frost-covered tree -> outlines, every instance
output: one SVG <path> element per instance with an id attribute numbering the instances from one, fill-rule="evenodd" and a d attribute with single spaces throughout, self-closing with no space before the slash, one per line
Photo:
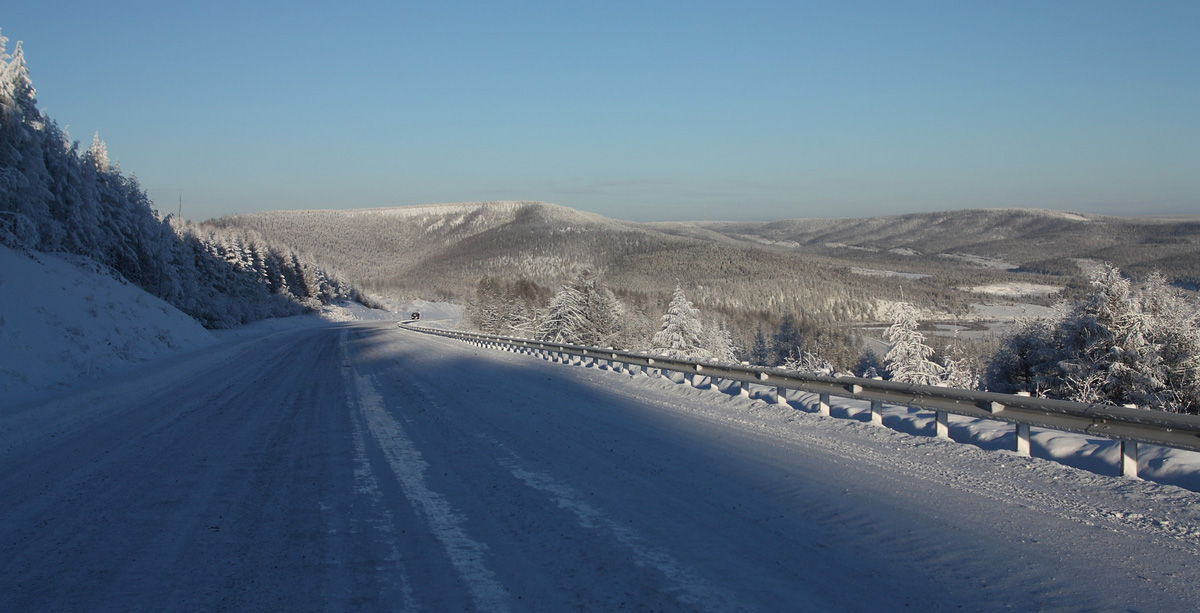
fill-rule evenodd
<path id="1" fill-rule="evenodd" d="M 977 362 L 969 357 L 960 342 L 956 327 L 952 341 L 944 350 L 944 354 L 940 357 L 940 362 L 943 368 L 943 382 L 946 386 L 961 389 L 976 389 L 979 385 L 979 376 Z"/>
<path id="2" fill-rule="evenodd" d="M 498 334 L 503 331 L 504 325 L 502 312 L 503 297 L 495 279 L 489 276 L 483 276 L 476 287 L 475 300 L 469 304 L 466 310 L 466 315 L 478 331 L 488 334 Z"/>
<path id="3" fill-rule="evenodd" d="M 552 300 L 539 329 L 539 338 L 553 342 L 579 345 L 604 347 L 621 344 L 621 322 L 623 306 L 613 293 L 590 272 L 584 270 L 572 284 L 563 286 Z"/>
<path id="4" fill-rule="evenodd" d="M 583 312 L 586 325 L 580 334 L 587 345 L 604 347 L 611 346 L 626 346 L 626 340 L 623 335 L 622 321 L 625 314 L 625 307 L 612 291 L 589 271 L 584 271 L 576 281 L 576 285 L 583 298 Z"/>
<path id="5" fill-rule="evenodd" d="M 786 369 L 802 373 L 826 375 L 834 375 L 837 371 L 836 367 L 830 362 L 811 352 L 804 351 L 793 357 L 789 357 L 781 366 Z"/>
<path id="6" fill-rule="evenodd" d="M 67 252 L 87 257 L 107 266 L 128 281 L 161 298 L 210 327 L 227 327 L 266 317 L 295 314 L 324 302 L 348 299 L 366 300 L 355 290 L 307 260 L 242 230 L 217 231 L 159 216 L 135 177 L 123 175 L 97 134 L 85 152 L 37 108 L 35 93 L 19 43 L 10 55 L 5 37 L 0 36 L 0 242 L 22 249 Z"/>
<path id="7" fill-rule="evenodd" d="M 1089 275 L 1093 291 L 1058 319 L 1028 322 L 1006 337 L 987 369 L 987 387 L 999 391 L 1026 391 L 1079 401 L 1128 404 L 1164 410 L 1195 413 L 1200 411 L 1200 315 L 1195 304 L 1167 285 L 1161 275 L 1152 275 L 1142 288 L 1137 288 L 1114 267 L 1106 264 Z"/>
<path id="8" fill-rule="evenodd" d="M 919 321 L 919 311 L 911 303 L 900 302 L 893 304 L 890 310 L 893 322 L 884 335 L 891 346 L 884 359 L 885 365 L 890 372 L 893 381 L 926 385 L 936 385 L 943 382 L 944 371 L 943 367 L 931 360 L 934 350 L 925 343 L 924 336 L 918 331 Z"/>
<path id="9" fill-rule="evenodd" d="M 661 318 L 661 327 L 651 340 L 651 351 L 656 354 L 675 359 L 708 359 L 713 356 L 705 346 L 705 336 L 699 313 L 688 300 L 681 286 L 677 285 L 666 312 Z"/>
<path id="10" fill-rule="evenodd" d="M 723 321 L 710 320 L 702 325 L 703 346 L 709 353 L 710 359 L 717 362 L 732 362 L 737 360 L 738 349 L 731 332 Z"/>

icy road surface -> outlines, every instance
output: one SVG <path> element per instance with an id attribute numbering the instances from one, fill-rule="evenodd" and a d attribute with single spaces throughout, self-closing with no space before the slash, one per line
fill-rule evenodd
<path id="1" fill-rule="evenodd" d="M 0 610 L 514 610 L 876 611 L 881 610 L 1193 610 L 1200 598 L 1200 495 L 1174 487 L 1095 475 L 1048 462 L 811 414 L 595 367 L 568 367 L 376 324 L 328 324 L 233 341 L 139 371 L 82 393 L 0 409 Z"/>

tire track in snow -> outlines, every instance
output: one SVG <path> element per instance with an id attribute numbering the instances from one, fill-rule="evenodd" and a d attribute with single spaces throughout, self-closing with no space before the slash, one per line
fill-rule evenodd
<path id="1" fill-rule="evenodd" d="M 675 592 L 678 601 L 697 611 L 744 611 L 753 609 L 738 600 L 733 593 L 710 584 L 693 569 L 665 550 L 650 543 L 633 529 L 610 518 L 601 510 L 590 505 L 571 487 L 546 473 L 530 471 L 523 467 L 518 456 L 504 445 L 483 432 L 477 430 L 470 433 L 478 440 L 501 451 L 506 455 L 495 458 L 497 462 L 528 487 L 549 495 L 557 506 L 572 513 L 580 526 L 586 529 L 609 534 L 613 539 L 632 553 L 636 566 L 653 568 L 660 572 L 672 585 L 669 591 Z M 435 395 L 418 378 L 407 381 L 429 405 L 440 407 Z"/>
<path id="2" fill-rule="evenodd" d="M 368 376 L 348 372 L 347 377 L 352 378 L 360 409 L 371 435 L 377 442 L 406 496 L 419 516 L 423 517 L 428 524 L 432 533 L 442 545 L 451 562 L 467 586 L 476 608 L 483 611 L 507 611 L 510 597 L 506 589 L 497 581 L 493 572 L 485 564 L 487 545 L 470 539 L 463 528 L 465 517 L 451 506 L 444 496 L 430 489 L 424 476 L 428 465 L 398 421 L 389 414 L 381 396 Z"/>
<path id="3" fill-rule="evenodd" d="M 605 515 L 602 511 L 587 504 L 575 490 L 568 485 L 558 481 L 548 474 L 530 471 L 521 466 L 517 457 L 496 441 L 490 441 L 511 456 L 506 458 L 498 458 L 499 463 L 530 488 L 549 494 L 557 505 L 575 515 L 581 527 L 591 530 L 608 532 L 614 539 L 633 553 L 635 564 L 641 567 L 649 566 L 659 571 L 673 583 L 679 601 L 698 610 L 709 611 L 740 611 L 751 609 L 739 602 L 732 593 L 710 585 L 692 569 L 667 552 L 648 543 L 631 528 L 618 523 Z"/>
<path id="4" fill-rule="evenodd" d="M 383 505 L 379 481 L 371 467 L 366 451 L 362 416 L 354 415 L 352 437 L 354 448 L 354 492 L 368 496 L 376 520 L 371 522 L 370 529 L 384 535 L 388 549 L 388 555 L 383 561 L 392 567 L 398 577 L 397 585 L 384 585 L 383 597 L 388 598 L 398 596 L 402 604 L 401 611 L 414 612 L 420 610 L 415 600 L 411 584 L 400 551 L 393 535 L 394 525 L 392 513 Z M 388 570 L 381 565 L 375 569 L 380 572 Z"/>

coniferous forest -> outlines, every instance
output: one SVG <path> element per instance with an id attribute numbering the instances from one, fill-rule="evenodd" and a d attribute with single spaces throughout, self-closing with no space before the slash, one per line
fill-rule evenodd
<path id="1" fill-rule="evenodd" d="M 180 309 L 210 328 L 228 327 L 263 318 L 297 314 L 322 303 L 343 300 L 364 300 L 359 291 L 293 251 L 246 230 L 207 227 L 159 215 L 134 176 L 124 174 L 112 160 L 98 134 L 85 150 L 37 107 L 36 93 L 19 43 L 8 53 L 6 39 L 0 36 L 0 243 L 21 250 L 69 253 L 86 256 L 112 269 L 121 277 Z"/>

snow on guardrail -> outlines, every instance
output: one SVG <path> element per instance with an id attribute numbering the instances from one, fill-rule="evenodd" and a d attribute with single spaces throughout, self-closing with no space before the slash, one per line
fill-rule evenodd
<path id="1" fill-rule="evenodd" d="M 799 373 L 776 368 L 676 359 L 620 350 L 571 345 L 501 336 L 405 325 L 404 329 L 456 339 L 482 345 L 537 354 L 546 359 L 580 364 L 587 360 L 607 365 L 620 372 L 639 367 L 644 372 L 653 369 L 683 373 L 687 381 L 695 386 L 701 376 L 739 382 L 742 397 L 749 397 L 750 385 L 774 387 L 776 404 L 788 404 L 783 390 L 793 389 L 819 394 L 818 412 L 829 416 L 829 397 L 837 397 L 871 401 L 871 423 L 882 425 L 883 403 L 933 410 L 936 415 L 936 434 L 948 439 L 948 413 L 1014 424 L 1016 431 L 1015 452 L 1028 456 L 1030 452 L 1030 426 L 1102 437 L 1121 442 L 1120 474 L 1136 478 L 1138 470 L 1138 444 L 1142 443 L 1200 452 L 1200 416 L 1170 413 L 1146 409 L 1087 403 L 859 378 Z"/>

